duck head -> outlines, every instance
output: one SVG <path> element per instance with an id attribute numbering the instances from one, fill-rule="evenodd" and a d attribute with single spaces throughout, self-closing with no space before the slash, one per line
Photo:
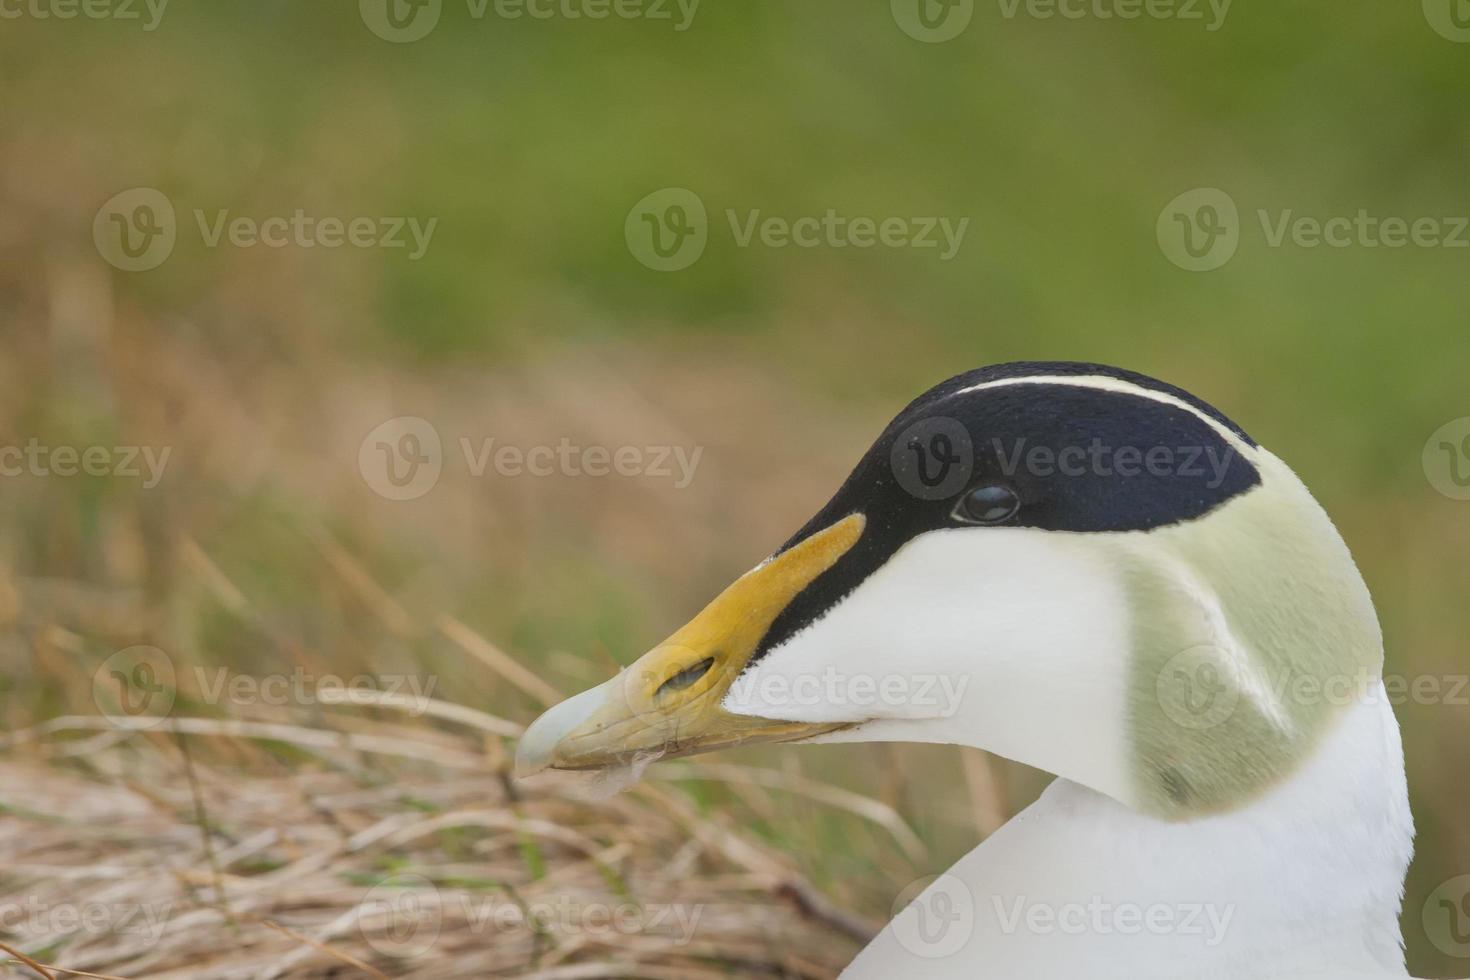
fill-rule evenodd
<path id="1" fill-rule="evenodd" d="M 1093 364 L 1019 363 L 983 368 L 946 381 L 915 400 L 891 422 L 829 502 L 772 555 L 730 585 L 689 623 L 609 681 L 551 708 L 527 730 L 518 748 L 518 771 L 607 768 L 648 756 L 680 756 L 761 741 L 920 741 L 973 745 L 1085 784 L 1145 813 L 1175 819 L 1244 806 L 1301 763 L 1333 721 L 1381 673 L 1381 638 L 1368 592 L 1333 524 L 1291 470 L 1216 409 L 1177 387 L 1134 373 Z"/>

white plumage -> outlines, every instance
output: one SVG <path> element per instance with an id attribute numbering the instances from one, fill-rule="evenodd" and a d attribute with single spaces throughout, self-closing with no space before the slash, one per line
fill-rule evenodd
<path id="1" fill-rule="evenodd" d="M 1367 589 L 1335 527 L 1290 468 L 1197 403 L 1118 373 L 1092 375 L 1066 371 L 994 379 L 934 396 L 940 406 L 995 390 L 1087 389 L 1124 400 L 1119 419 L 1134 419 L 1142 398 L 1180 431 L 1201 429 L 1258 478 L 1205 512 L 1115 532 L 938 523 L 909 535 L 856 585 L 757 657 L 720 623 L 750 623 L 768 577 L 795 595 L 865 535 L 861 489 L 847 499 L 857 514 L 814 534 L 811 556 L 789 551 L 752 571 L 686 628 L 617 680 L 557 708 L 528 732 L 520 756 L 527 768 L 603 766 L 635 738 L 683 754 L 759 737 L 812 741 L 914 741 L 971 745 L 1060 776 L 1040 799 L 924 889 L 844 972 L 846 980 L 1273 980 L 1406 978 L 1399 914 L 1413 838 L 1399 730 L 1381 680 L 1382 637 Z M 664 703 L 657 681 L 698 663 L 701 685 Z M 718 695 L 719 712 L 698 706 Z"/>

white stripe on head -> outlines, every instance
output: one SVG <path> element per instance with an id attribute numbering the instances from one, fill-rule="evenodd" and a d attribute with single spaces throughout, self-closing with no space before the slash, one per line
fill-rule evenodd
<path id="1" fill-rule="evenodd" d="M 1039 375 L 1000 379 L 981 383 L 953 392 L 945 398 L 956 397 L 977 391 L 1014 385 L 1031 384 L 1063 385 L 1132 395 L 1145 398 L 1190 412 L 1210 426 L 1236 450 L 1248 459 L 1255 459 L 1255 450 L 1230 427 L 1197 406 L 1172 394 L 1106 375 Z"/>

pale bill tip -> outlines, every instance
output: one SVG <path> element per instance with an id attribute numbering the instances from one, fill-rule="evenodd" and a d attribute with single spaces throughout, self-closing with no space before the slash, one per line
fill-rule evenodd
<path id="1" fill-rule="evenodd" d="M 517 746 L 515 765 L 515 778 L 524 779 L 555 765 L 558 747 L 565 737 L 589 719 L 607 701 L 609 684 L 605 683 L 589 689 L 555 705 L 538 717 L 522 735 Z"/>

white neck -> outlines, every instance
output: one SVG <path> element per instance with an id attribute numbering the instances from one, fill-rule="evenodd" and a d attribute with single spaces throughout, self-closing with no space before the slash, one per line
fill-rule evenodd
<path id="1" fill-rule="evenodd" d="M 1179 977 L 1181 963 L 1196 980 L 1248 980 L 1315 975 L 1405 976 L 1398 921 L 1403 878 L 1413 850 L 1399 729 L 1380 684 L 1363 703 L 1349 707 L 1301 770 L 1250 805 L 1228 814 L 1174 823 L 1146 816 L 1079 784 L 1059 779 L 1040 799 L 938 879 L 869 945 L 843 976 L 849 978 L 1075 978 L 1144 980 Z"/>

